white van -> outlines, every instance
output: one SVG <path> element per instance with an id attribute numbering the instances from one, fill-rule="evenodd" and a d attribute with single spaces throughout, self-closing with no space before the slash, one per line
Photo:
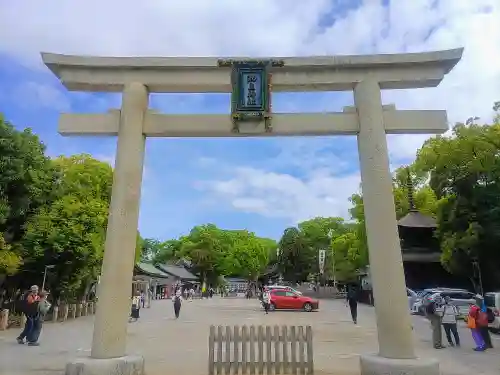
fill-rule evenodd
<path id="1" fill-rule="evenodd" d="M 491 309 L 496 319 L 491 323 L 489 323 L 489 327 L 491 331 L 496 333 L 500 333 L 500 292 L 490 292 L 484 294 L 485 302 L 487 308 Z"/>

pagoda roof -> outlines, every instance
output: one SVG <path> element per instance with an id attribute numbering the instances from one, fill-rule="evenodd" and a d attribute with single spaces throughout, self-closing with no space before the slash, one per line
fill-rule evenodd
<path id="1" fill-rule="evenodd" d="M 428 215 L 423 214 L 416 210 L 410 210 L 410 212 L 405 216 L 398 221 L 398 226 L 404 227 L 421 228 L 437 228 L 437 224 L 435 219 Z"/>

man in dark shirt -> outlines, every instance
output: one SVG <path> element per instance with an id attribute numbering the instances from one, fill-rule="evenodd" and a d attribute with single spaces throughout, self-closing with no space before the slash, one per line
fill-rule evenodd
<path id="1" fill-rule="evenodd" d="M 359 289 L 357 285 L 353 283 L 347 285 L 346 302 L 346 303 L 349 307 L 352 319 L 354 324 L 357 324 L 357 307 L 359 295 Z"/>
<path id="2" fill-rule="evenodd" d="M 26 318 L 26 322 L 23 330 L 17 338 L 17 342 L 20 344 L 24 344 L 24 340 L 30 333 L 34 326 L 36 315 L 37 316 L 39 295 L 38 294 L 39 290 L 37 285 L 33 285 L 30 289 L 30 291 L 21 298 L 23 298 L 21 302 L 22 310 Z"/>

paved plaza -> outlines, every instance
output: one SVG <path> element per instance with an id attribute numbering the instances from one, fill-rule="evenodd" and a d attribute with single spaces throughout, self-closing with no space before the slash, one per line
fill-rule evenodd
<path id="1" fill-rule="evenodd" d="M 262 324 L 277 325 L 312 325 L 314 334 L 315 368 L 317 374 L 358 374 L 358 354 L 377 352 L 377 340 L 374 311 L 371 307 L 360 305 L 359 326 L 354 326 L 350 320 L 348 310 L 342 301 L 320 300 L 320 311 L 312 313 L 298 312 L 276 312 L 266 315 L 262 312 L 256 300 L 215 298 L 211 300 L 199 300 L 184 303 L 179 321 L 174 320 L 171 300 L 153 301 L 152 309 L 142 309 L 140 321 L 129 324 L 128 339 L 128 352 L 140 354 L 146 358 L 146 375 L 203 375 L 207 373 L 208 335 L 209 325 L 257 325 Z M 65 363 L 76 356 L 90 356 L 93 317 L 83 317 L 76 320 L 58 324 L 47 323 L 42 334 L 40 347 L 19 346 L 15 341 L 18 329 L 0 332 L 0 375 L 54 375 L 64 373 Z M 500 336 L 493 336 L 494 350 L 483 353 L 474 353 L 471 335 L 465 328 L 461 328 L 462 348 L 432 349 L 429 324 L 423 317 L 414 317 L 414 332 L 419 356 L 434 357 L 440 359 L 442 375 L 498 375 L 500 371 Z"/>

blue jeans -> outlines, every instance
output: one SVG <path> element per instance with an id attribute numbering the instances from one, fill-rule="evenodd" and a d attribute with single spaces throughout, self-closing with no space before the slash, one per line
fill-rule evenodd
<path id="1" fill-rule="evenodd" d="M 27 337 L 28 337 L 33 328 L 34 324 L 34 318 L 32 317 L 27 317 L 26 323 L 23 330 L 19 336 L 17 338 L 22 340 Z"/>
<path id="2" fill-rule="evenodd" d="M 40 317 L 33 318 L 33 325 L 31 330 L 30 331 L 27 336 L 27 341 L 30 343 L 35 343 L 38 341 L 42 328 L 43 323 L 43 319 L 39 316 Z"/>

